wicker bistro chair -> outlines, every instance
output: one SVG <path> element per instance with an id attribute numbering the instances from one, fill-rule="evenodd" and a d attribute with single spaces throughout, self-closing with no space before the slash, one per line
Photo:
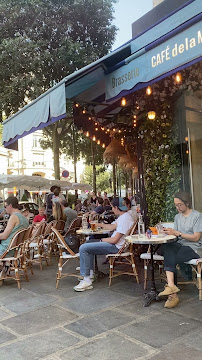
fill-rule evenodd
<path id="1" fill-rule="evenodd" d="M 1 282 L 5 280 L 10 278 L 16 280 L 18 285 L 19 290 L 21 288 L 20 281 L 20 277 L 19 272 L 22 270 L 27 281 L 29 281 L 27 273 L 26 261 L 24 259 L 24 243 L 27 237 L 29 236 L 30 228 L 26 229 L 22 229 L 16 232 L 13 236 L 7 249 L 1 257 L 0 260 L 0 264 L 4 266 L 2 271 L 0 280 Z"/>
<path id="2" fill-rule="evenodd" d="M 33 270 L 32 267 L 33 263 L 36 263 L 40 265 L 40 269 L 42 270 L 42 262 L 43 258 L 45 260 L 47 265 L 48 265 L 47 257 L 45 252 L 44 250 L 44 246 L 43 241 L 45 229 L 47 225 L 45 222 L 41 222 L 37 227 L 36 230 L 34 226 L 31 237 L 26 241 L 25 250 L 26 260 L 28 264 L 31 269 L 31 273 L 33 274 Z"/>
<path id="3" fill-rule="evenodd" d="M 57 229 L 56 229 L 52 227 L 52 231 L 55 235 L 57 239 L 57 244 L 59 251 L 60 257 L 59 255 L 58 269 L 56 281 L 56 288 L 58 288 L 59 284 L 59 280 L 68 276 L 74 276 L 78 277 L 78 274 L 68 273 L 62 274 L 63 267 L 64 267 L 67 262 L 71 259 L 75 259 L 79 260 L 79 253 L 75 254 L 69 247 L 64 240 L 64 238 Z M 68 253 L 65 252 L 67 251 Z"/>
<path id="4" fill-rule="evenodd" d="M 109 286 L 111 286 L 112 278 L 122 275 L 127 274 L 125 275 L 130 275 L 135 276 L 137 282 L 139 285 L 139 279 L 134 256 L 133 245 L 128 243 L 127 239 L 122 247 L 119 250 L 117 254 L 107 254 L 107 256 L 106 256 L 109 260 L 110 269 L 109 276 Z M 124 270 L 126 269 L 120 270 L 114 270 L 114 265 L 123 265 L 125 269 L 128 265 L 130 265 L 132 269 L 131 270 L 133 271 Z M 132 235 L 134 232 L 137 226 L 137 220 L 136 220 L 131 229 L 128 235 Z"/>

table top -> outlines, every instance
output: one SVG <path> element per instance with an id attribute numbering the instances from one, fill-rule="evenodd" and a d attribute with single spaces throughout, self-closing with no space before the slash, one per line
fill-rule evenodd
<path id="1" fill-rule="evenodd" d="M 77 230 L 76 229 L 76 233 L 79 235 L 91 235 L 96 234 L 96 235 L 109 233 L 112 230 L 107 229 L 109 230 L 105 229 L 97 229 L 96 231 L 92 231 L 89 227 L 89 229 L 85 229 L 81 228 Z"/>
<path id="2" fill-rule="evenodd" d="M 146 236 L 142 237 L 140 237 L 137 235 L 129 235 L 131 236 L 127 236 L 126 239 L 128 242 L 136 244 L 151 244 L 151 245 L 167 243 L 173 242 L 176 240 L 176 236 L 172 235 L 161 236 L 161 235 L 152 236 L 150 239 Z"/>

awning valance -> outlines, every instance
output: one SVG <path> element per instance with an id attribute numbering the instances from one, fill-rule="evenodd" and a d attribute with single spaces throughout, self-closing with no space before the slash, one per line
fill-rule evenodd
<path id="1" fill-rule="evenodd" d="M 66 104 L 65 87 L 65 83 L 63 83 L 58 86 L 50 91 L 44 94 L 36 100 L 29 104 L 20 111 L 8 119 L 2 124 L 4 125 L 3 132 L 3 141 L 4 145 L 9 145 L 10 142 L 13 142 L 37 129 L 42 128 L 53 123 L 61 118 L 65 117 L 66 113 Z"/>

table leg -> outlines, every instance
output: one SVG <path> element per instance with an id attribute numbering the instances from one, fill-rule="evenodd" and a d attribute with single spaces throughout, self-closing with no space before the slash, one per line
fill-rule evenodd
<path id="1" fill-rule="evenodd" d="M 149 292 L 145 294 L 145 300 L 144 307 L 146 307 L 150 305 L 153 300 L 157 301 L 159 300 L 158 295 L 158 293 L 156 289 L 154 274 L 154 269 L 153 252 L 153 245 L 151 245 L 151 276 L 152 274 L 151 288 Z"/>

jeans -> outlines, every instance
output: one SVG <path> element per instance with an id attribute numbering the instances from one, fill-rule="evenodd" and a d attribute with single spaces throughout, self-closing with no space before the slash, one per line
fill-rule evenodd
<path id="1" fill-rule="evenodd" d="M 111 253 L 115 254 L 120 250 L 113 244 L 112 244 L 105 242 L 87 242 L 83 244 L 82 244 L 79 249 L 80 257 L 80 272 L 81 276 L 89 276 L 90 274 L 90 270 L 94 270 L 94 255 L 106 255 Z"/>
<path id="2" fill-rule="evenodd" d="M 163 244 L 162 248 L 159 249 L 158 253 L 164 256 L 164 269 L 165 271 L 169 271 L 175 273 L 177 272 L 176 267 L 177 264 L 183 263 L 188 261 L 192 259 L 196 259 L 200 257 L 199 256 L 191 247 L 187 246 L 182 246 L 180 243 L 177 242 L 173 243 Z"/>

